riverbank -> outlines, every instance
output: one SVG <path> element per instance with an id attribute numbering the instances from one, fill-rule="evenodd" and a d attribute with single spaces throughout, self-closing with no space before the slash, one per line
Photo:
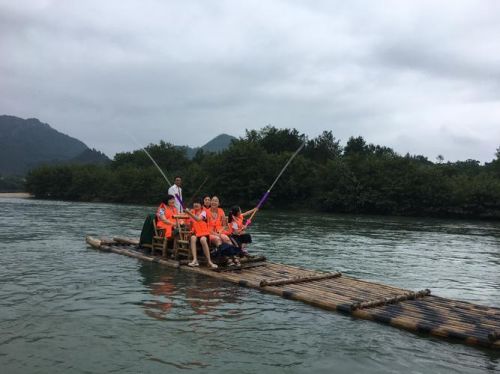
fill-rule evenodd
<path id="1" fill-rule="evenodd" d="M 29 193 L 25 192 L 0 192 L 0 198 L 31 198 L 34 196 Z"/>

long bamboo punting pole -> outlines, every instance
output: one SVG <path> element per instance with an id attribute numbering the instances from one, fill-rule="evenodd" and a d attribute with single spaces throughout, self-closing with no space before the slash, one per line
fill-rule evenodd
<path id="1" fill-rule="evenodd" d="M 172 184 L 166 175 L 151 155 L 147 150 L 146 147 L 142 147 L 139 143 L 135 137 L 134 137 L 129 133 L 125 131 L 124 133 L 130 137 L 136 144 L 139 148 L 145 152 L 148 157 L 149 158 L 168 184 L 168 186 L 171 186 Z"/>
<path id="2" fill-rule="evenodd" d="M 205 184 L 207 181 L 209 177 L 207 175 L 202 183 L 191 197 L 186 206 L 189 207 L 192 205 L 196 198 L 198 193 L 200 192 L 202 188 Z"/>
<path id="3" fill-rule="evenodd" d="M 305 146 L 306 142 L 303 142 L 300 146 L 292 155 L 282 169 L 269 188 L 264 194 L 258 203 L 256 207 L 256 210 L 252 213 L 250 217 L 246 222 L 246 227 L 250 226 L 251 222 L 257 211 L 265 202 L 266 201 L 275 185 L 293 160 L 302 149 Z"/>

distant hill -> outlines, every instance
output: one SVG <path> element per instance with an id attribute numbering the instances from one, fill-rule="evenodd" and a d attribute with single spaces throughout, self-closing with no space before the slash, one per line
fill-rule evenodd
<path id="1" fill-rule="evenodd" d="M 207 152 L 219 152 L 229 147 L 230 144 L 232 140 L 236 140 L 236 138 L 230 135 L 225 134 L 221 134 L 211 140 L 203 146 L 200 148 Z"/>
<path id="2" fill-rule="evenodd" d="M 106 164 L 112 161 L 103 153 L 95 149 L 90 149 L 88 148 L 75 157 L 67 161 L 68 163 L 75 164 Z"/>
<path id="3" fill-rule="evenodd" d="M 70 162 L 79 163 L 96 163 L 109 162 L 108 158 L 103 154 L 95 150 L 91 150 L 81 141 L 60 132 L 34 118 L 26 119 L 5 115 L 0 115 L 0 175 L 23 175 L 32 168 L 41 164 L 64 163 Z"/>
<path id="4" fill-rule="evenodd" d="M 236 137 L 226 134 L 220 134 L 211 140 L 201 147 L 196 147 L 192 148 L 192 147 L 185 146 L 187 156 L 190 160 L 196 155 L 197 151 L 201 149 L 206 152 L 220 152 L 224 150 L 229 147 L 231 141 L 237 139 Z"/>

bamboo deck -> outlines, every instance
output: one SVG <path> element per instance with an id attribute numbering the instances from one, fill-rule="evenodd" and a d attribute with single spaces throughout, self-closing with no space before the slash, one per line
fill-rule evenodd
<path id="1" fill-rule="evenodd" d="M 346 276 L 340 273 L 326 273 L 265 261 L 264 257 L 242 262 L 242 268 L 239 272 L 222 269 L 216 272 L 203 267 L 191 268 L 176 261 L 146 254 L 137 249 L 138 240 L 116 237 L 112 239 L 99 240 L 88 236 L 85 241 L 93 248 L 116 253 L 152 262 L 225 280 L 243 286 L 253 288 L 289 299 L 301 301 L 325 309 L 339 312 L 363 319 L 371 320 L 414 332 L 429 334 L 434 336 L 456 340 L 469 345 L 488 347 L 500 351 L 500 308 L 488 307 L 460 301 L 443 298 L 431 295 L 429 289 L 415 292 L 390 286 L 365 281 Z"/>

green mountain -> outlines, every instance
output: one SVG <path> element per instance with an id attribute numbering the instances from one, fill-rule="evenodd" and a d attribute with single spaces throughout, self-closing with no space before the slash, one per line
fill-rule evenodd
<path id="1" fill-rule="evenodd" d="M 193 148 L 188 146 L 184 146 L 188 159 L 192 159 L 200 149 L 206 152 L 213 152 L 215 153 L 220 152 L 228 148 L 231 143 L 231 141 L 237 139 L 233 136 L 226 134 L 220 134 L 211 140 L 201 147 L 195 147 Z"/>
<path id="2" fill-rule="evenodd" d="M 236 140 L 236 138 L 230 135 L 225 134 L 221 134 L 211 140 L 203 146 L 200 148 L 207 152 L 219 152 L 229 147 L 230 144 L 232 140 Z"/>
<path id="3" fill-rule="evenodd" d="M 74 164 L 106 164 L 112 161 L 103 153 L 95 149 L 91 149 L 87 148 L 77 156 L 67 161 L 67 163 Z"/>
<path id="4" fill-rule="evenodd" d="M 26 119 L 5 115 L 0 115 L 0 175 L 23 175 L 31 169 L 42 164 L 67 163 L 96 163 L 109 162 L 108 158 L 103 154 L 95 150 L 91 150 L 81 141 L 60 132 L 34 118 Z"/>

